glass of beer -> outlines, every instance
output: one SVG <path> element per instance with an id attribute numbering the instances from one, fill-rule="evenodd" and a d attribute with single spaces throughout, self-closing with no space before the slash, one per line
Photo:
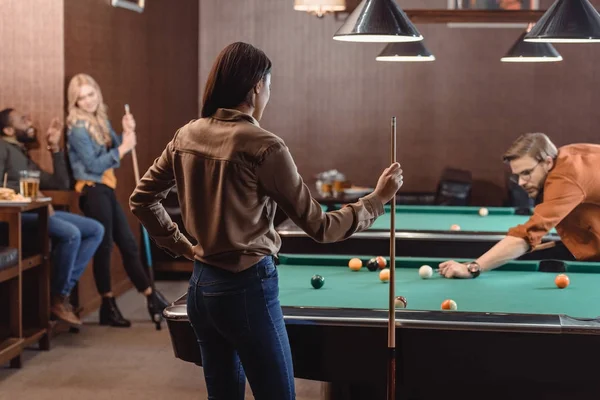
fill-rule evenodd
<path id="1" fill-rule="evenodd" d="M 20 172 L 20 192 L 23 197 L 34 199 L 38 198 L 39 191 L 40 175 L 40 171 L 32 170 L 25 170 Z"/>

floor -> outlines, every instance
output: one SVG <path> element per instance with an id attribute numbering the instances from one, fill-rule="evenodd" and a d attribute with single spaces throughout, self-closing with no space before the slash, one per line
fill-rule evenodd
<path id="1" fill-rule="evenodd" d="M 70 400 L 103 399 L 112 400 L 127 399 L 178 400 L 207 398 L 201 367 L 174 358 L 167 328 L 163 322 L 163 330 L 157 331 L 150 321 L 146 310 L 145 299 L 132 289 L 118 298 L 117 302 L 124 316 L 132 320 L 132 328 L 122 329 L 99 326 L 97 313 L 85 317 L 84 324 L 79 334 L 65 333 L 54 338 L 49 353 L 29 348 L 24 355 L 23 369 L 13 370 L 5 366 L 0 367 L 0 400 Z M 322 385 L 316 382 L 297 380 L 297 400 L 321 399 Z M 186 292 L 187 281 L 159 281 L 156 286 L 172 301 Z M 248 386 L 246 399 L 254 399 Z"/>

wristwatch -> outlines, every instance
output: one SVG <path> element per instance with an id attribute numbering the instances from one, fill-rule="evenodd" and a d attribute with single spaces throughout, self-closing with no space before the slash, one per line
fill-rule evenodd
<path id="1" fill-rule="evenodd" d="M 467 270 L 472 276 L 474 278 L 478 277 L 480 275 L 481 271 L 481 267 L 477 262 L 473 261 L 466 264 Z"/>

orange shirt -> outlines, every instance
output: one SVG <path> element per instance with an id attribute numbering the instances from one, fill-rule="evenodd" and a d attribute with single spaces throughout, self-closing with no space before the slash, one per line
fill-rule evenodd
<path id="1" fill-rule="evenodd" d="M 507 235 L 523 238 L 533 248 L 539 245 L 542 239 L 551 229 L 555 228 L 563 243 L 578 260 L 600 260 L 600 145 L 588 144 L 573 144 L 559 148 L 558 156 L 555 161 L 555 165 L 548 175 L 544 186 L 542 203 L 535 207 L 533 214 L 527 222 L 510 229 Z"/>
<path id="2" fill-rule="evenodd" d="M 115 190 L 117 186 L 117 180 L 114 171 L 115 170 L 111 168 L 106 170 L 102 176 L 101 182 L 107 186 Z M 78 180 L 75 185 L 76 192 L 81 193 L 85 186 L 93 186 L 97 182 L 89 181 Z"/>

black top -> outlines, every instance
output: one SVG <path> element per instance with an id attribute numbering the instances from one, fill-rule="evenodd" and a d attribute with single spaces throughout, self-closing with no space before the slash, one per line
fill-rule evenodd
<path id="1" fill-rule="evenodd" d="M 36 170 L 40 171 L 40 190 L 68 190 L 70 187 L 70 181 L 64 151 L 53 153 L 53 161 L 54 173 L 52 174 L 42 170 L 29 156 L 26 149 L 16 144 L 10 143 L 9 141 L 0 139 L 0 182 L 3 182 L 4 174 L 7 173 L 7 187 L 19 192 L 19 187 L 20 171 L 25 170 Z"/>

